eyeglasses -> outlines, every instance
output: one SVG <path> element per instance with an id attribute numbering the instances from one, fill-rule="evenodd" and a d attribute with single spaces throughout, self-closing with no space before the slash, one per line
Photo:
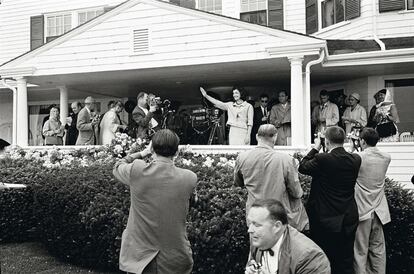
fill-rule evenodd
<path id="1" fill-rule="evenodd" d="M 265 100 L 261 100 L 262 103 L 267 103 L 269 101 Z"/>

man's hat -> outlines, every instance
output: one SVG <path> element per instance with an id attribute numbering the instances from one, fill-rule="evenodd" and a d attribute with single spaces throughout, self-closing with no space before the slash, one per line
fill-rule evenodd
<path id="1" fill-rule="evenodd" d="M 358 101 L 360 101 L 360 95 L 357 93 L 353 93 L 349 96 L 354 98 Z"/>

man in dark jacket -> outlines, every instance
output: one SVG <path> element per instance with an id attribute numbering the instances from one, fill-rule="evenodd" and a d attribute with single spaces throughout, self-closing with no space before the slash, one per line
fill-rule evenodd
<path id="1" fill-rule="evenodd" d="M 153 117 L 157 107 L 153 105 L 149 106 L 149 110 L 147 109 L 148 105 L 148 94 L 144 92 L 140 92 L 137 97 L 137 105 L 132 113 L 133 119 L 131 127 L 136 127 L 136 138 L 147 139 L 152 135 L 153 128 L 155 128 L 158 124 Z"/>
<path id="2" fill-rule="evenodd" d="M 260 97 L 260 106 L 254 108 L 253 125 L 251 133 L 251 139 L 250 137 L 251 143 L 249 144 L 253 145 L 257 145 L 256 135 L 260 126 L 264 124 L 267 124 L 269 119 L 269 112 L 270 114 L 269 107 L 269 98 L 267 94 L 262 94 Z"/>
<path id="3" fill-rule="evenodd" d="M 67 130 L 66 134 L 66 138 L 65 145 L 75 145 L 79 132 L 77 128 L 77 117 L 79 112 L 82 108 L 82 106 L 80 102 L 76 101 L 71 104 L 72 113 L 70 114 L 71 122 L 65 125 L 65 129 Z"/>
<path id="4" fill-rule="evenodd" d="M 356 231 L 358 224 L 358 211 L 354 196 L 354 190 L 361 162 L 361 158 L 357 155 L 346 152 L 343 146 L 345 137 L 345 133 L 343 129 L 336 126 L 328 127 L 325 133 L 325 138 L 327 153 L 318 153 L 322 146 L 320 138 L 315 139 L 315 146 L 302 161 L 299 167 L 300 173 L 312 176 L 312 181 L 309 199 L 307 205 L 307 210 L 310 226 L 311 237 L 324 251 L 327 255 L 330 261 L 333 274 L 342 273 L 353 273 L 353 249 Z"/>

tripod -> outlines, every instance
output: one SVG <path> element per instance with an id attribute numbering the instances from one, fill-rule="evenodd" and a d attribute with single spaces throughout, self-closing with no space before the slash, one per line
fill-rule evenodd
<path id="1" fill-rule="evenodd" d="M 212 145 L 215 136 L 216 137 L 219 142 L 220 143 L 221 136 L 220 135 L 221 128 L 220 127 L 220 118 L 214 120 L 212 125 L 209 137 L 207 144 L 208 145 Z"/>

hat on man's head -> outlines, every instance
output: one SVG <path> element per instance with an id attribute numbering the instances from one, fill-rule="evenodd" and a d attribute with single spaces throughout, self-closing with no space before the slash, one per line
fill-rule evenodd
<path id="1" fill-rule="evenodd" d="M 86 96 L 84 103 L 87 104 L 91 104 L 96 102 L 94 98 L 90 96 L 88 96 L 87 98 Z"/>
<path id="2" fill-rule="evenodd" d="M 354 98 L 358 101 L 360 101 L 360 95 L 357 93 L 353 93 L 349 96 Z"/>
<path id="3" fill-rule="evenodd" d="M 6 141 L 2 139 L 0 139 L 0 151 L 4 149 L 6 147 L 10 145 L 11 144 Z"/>

